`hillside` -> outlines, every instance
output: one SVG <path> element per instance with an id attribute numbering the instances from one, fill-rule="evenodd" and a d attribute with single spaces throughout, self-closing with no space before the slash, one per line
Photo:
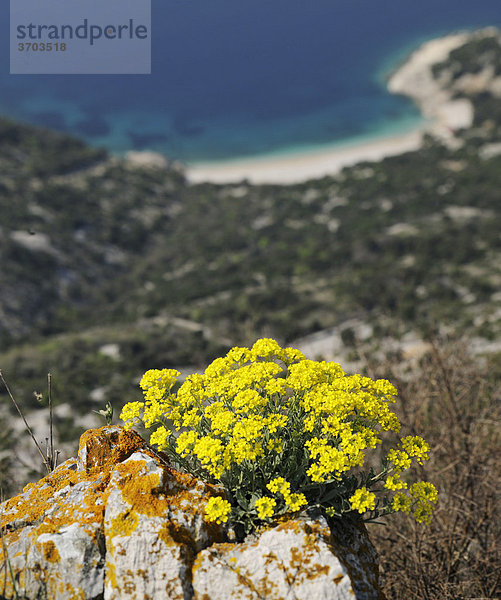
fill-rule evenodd
<path id="1" fill-rule="evenodd" d="M 327 340 L 325 357 L 357 361 L 362 341 L 374 357 L 401 350 L 403 340 L 420 340 L 440 331 L 468 336 L 477 352 L 500 352 L 501 316 L 501 37 L 496 31 L 468 36 L 468 40 L 433 68 L 433 78 L 450 99 L 467 99 L 474 109 L 472 127 L 451 132 L 447 140 L 431 131 L 420 150 L 344 169 L 340 175 L 288 186 L 239 184 L 188 184 L 179 166 L 149 167 L 90 148 L 66 136 L 0 119 L 0 366 L 27 407 L 38 407 L 32 391 L 43 387 L 46 373 L 52 371 L 57 402 L 71 404 L 71 410 L 61 410 L 56 422 L 62 442 L 76 440 L 73 419 L 110 399 L 117 408 L 137 395 L 137 379 L 146 368 L 177 366 L 198 368 L 233 344 L 247 344 L 263 334 L 284 342 L 310 343 L 312 334 Z M 3 446 L 8 447 L 11 439 L 6 431 Z"/>

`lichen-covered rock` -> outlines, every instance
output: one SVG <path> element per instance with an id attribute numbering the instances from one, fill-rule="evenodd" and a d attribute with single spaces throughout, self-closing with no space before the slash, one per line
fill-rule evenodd
<path id="1" fill-rule="evenodd" d="M 112 475 L 109 487 L 110 491 L 105 514 L 106 562 L 105 600 L 118 600 L 124 598 L 168 598 L 174 600 L 187 600 L 192 598 L 191 575 L 192 564 L 197 552 L 217 539 L 222 539 L 222 529 L 211 525 L 203 520 L 203 508 L 212 488 L 190 476 L 177 473 L 159 465 L 157 461 L 139 451 L 118 466 Z"/>
<path id="2" fill-rule="evenodd" d="M 100 471 L 107 471 L 115 465 L 122 462 L 138 450 L 144 447 L 145 444 L 141 437 L 134 432 L 130 431 L 125 431 L 122 427 L 114 426 L 109 426 L 99 429 L 92 429 L 87 431 L 81 436 L 78 453 L 77 464 L 78 471 L 92 472 L 97 469 Z"/>
<path id="3" fill-rule="evenodd" d="M 233 599 L 342 600 L 346 599 L 379 600 L 377 558 L 361 521 L 344 521 L 331 530 L 323 515 L 308 512 L 264 530 L 241 543 L 227 543 L 223 526 L 207 523 L 203 518 L 206 503 L 211 496 L 223 494 L 222 490 L 173 469 L 135 433 L 119 427 L 108 426 L 86 432 L 81 438 L 78 457 L 67 461 L 39 482 L 26 486 L 22 493 L 0 505 L 0 526 L 4 543 L 0 544 L 0 599 L 36 600 L 216 600 Z"/>
<path id="4" fill-rule="evenodd" d="M 72 459 L 56 469 L 53 473 L 36 484 L 27 486 L 23 494 L 8 501 L 0 507 L 1 525 L 4 531 L 5 555 L 2 548 L 0 552 L 0 560 L 4 567 L 0 572 L 0 589 L 6 598 L 16 597 L 16 593 L 25 598 L 48 598 L 56 600 L 64 600 L 81 598 L 92 599 L 101 596 L 104 577 L 104 538 L 102 532 L 101 478 L 80 480 L 76 471 L 76 461 Z"/>
<path id="5" fill-rule="evenodd" d="M 57 600 L 96 600 L 104 598 L 137 599 L 191 598 L 191 565 L 197 551 L 222 538 L 222 526 L 210 526 L 202 520 L 206 501 L 219 490 L 167 466 L 136 433 L 116 426 L 87 431 L 82 437 L 77 458 L 66 461 L 47 477 L 26 487 L 21 494 L 0 505 L 0 523 L 4 542 L 0 550 L 0 597 Z"/>
<path id="6" fill-rule="evenodd" d="M 81 527 L 76 523 L 66 526 L 61 528 L 55 533 L 47 533 L 39 535 L 35 543 L 31 545 L 27 560 L 31 577 L 26 586 L 31 595 L 37 583 L 41 592 L 51 599 L 88 598 L 98 598 L 102 592 L 103 568 L 102 547 Z"/>
<path id="7" fill-rule="evenodd" d="M 204 600 L 318 600 L 381 600 L 382 596 L 378 589 L 377 577 L 372 577 L 377 565 L 374 561 L 373 549 L 365 532 L 364 542 L 360 539 L 362 527 L 344 528 L 342 544 L 346 544 L 351 533 L 353 545 L 361 549 L 364 544 L 372 549 L 356 566 L 346 562 L 344 553 L 337 554 L 332 532 L 324 516 L 318 515 L 314 518 L 308 517 L 285 521 L 240 544 L 215 544 L 198 554 L 193 571 L 193 586 L 196 600 Z"/>

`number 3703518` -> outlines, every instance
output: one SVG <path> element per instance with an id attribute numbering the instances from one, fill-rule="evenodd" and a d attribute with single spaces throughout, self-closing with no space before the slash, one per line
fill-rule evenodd
<path id="1" fill-rule="evenodd" d="M 21 52 L 25 51 L 27 52 L 31 51 L 36 52 L 66 51 L 66 43 L 54 42 L 18 42 L 18 51 Z"/>

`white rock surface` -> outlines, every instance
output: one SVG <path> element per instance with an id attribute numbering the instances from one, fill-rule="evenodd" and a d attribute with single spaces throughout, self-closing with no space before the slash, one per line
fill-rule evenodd
<path id="1" fill-rule="evenodd" d="M 255 541 L 238 544 L 216 544 L 198 554 L 194 569 L 193 584 L 196 598 L 216 600 L 234 600 L 238 598 L 255 599 L 266 598 L 270 600 L 285 598 L 303 600 L 314 598 L 318 600 L 347 599 L 353 596 L 350 579 L 345 568 L 333 553 L 329 543 L 330 531 L 326 521 L 291 521 L 266 531 Z"/>
<path id="2" fill-rule="evenodd" d="M 188 477 L 186 487 L 182 481 L 165 478 L 166 472 L 155 459 L 138 451 L 123 463 L 124 468 L 113 472 L 109 486 L 110 491 L 105 512 L 104 529 L 106 540 L 106 565 L 105 600 L 118 600 L 124 598 L 165 598 L 185 600 L 192 598 L 191 567 L 196 552 L 210 544 L 214 535 L 213 529 L 203 520 L 204 498 L 210 490 L 203 483 Z M 135 478 L 140 478 L 147 486 L 137 490 Z M 146 494 L 150 500 L 144 504 Z"/>
<path id="3" fill-rule="evenodd" d="M 215 544 L 198 554 L 193 570 L 193 586 L 196 600 L 280 600 L 284 599 L 291 600 L 376 600 L 382 597 L 377 588 L 377 581 L 374 575 L 375 552 L 364 531 L 360 531 L 355 527 L 347 528 L 336 542 L 324 516 L 318 514 L 316 518 L 307 517 L 286 521 L 241 544 Z"/>
<path id="4" fill-rule="evenodd" d="M 8 554 L 5 558 L 17 580 L 16 588 L 19 595 L 25 598 L 44 598 L 56 600 L 67 600 L 84 591 L 86 599 L 97 599 L 102 593 L 104 577 L 104 542 L 99 521 L 86 502 L 94 483 L 82 481 L 74 485 L 66 485 L 56 492 L 51 484 L 32 486 L 13 503 L 4 503 L 0 509 L 0 515 L 6 524 L 4 537 Z M 9 568 L 8 574 L 0 572 L 0 589 L 5 585 L 6 589 L 1 592 L 8 598 L 16 596 Z M 59 467 L 53 474 L 53 481 L 63 474 L 75 473 L 76 460 L 71 459 Z M 34 510 L 29 516 L 29 508 Z M 42 500 L 48 495 L 47 501 Z"/>
<path id="5" fill-rule="evenodd" d="M 86 598 L 97 598 L 102 594 L 104 570 L 102 550 L 96 540 L 77 523 L 63 527 L 56 533 L 51 534 L 47 533 L 39 535 L 35 543 L 31 545 L 27 559 L 27 563 L 31 577 L 26 587 L 32 593 L 37 583 L 41 586 L 39 592 L 54 600 L 67 600 L 80 591 L 85 590 Z M 38 577 L 39 573 L 44 573 L 43 580 Z"/>
<path id="6" fill-rule="evenodd" d="M 126 159 L 132 166 L 157 168 L 162 169 L 167 167 L 168 163 L 167 158 L 163 155 L 159 153 L 151 151 L 128 151 L 125 156 Z"/>

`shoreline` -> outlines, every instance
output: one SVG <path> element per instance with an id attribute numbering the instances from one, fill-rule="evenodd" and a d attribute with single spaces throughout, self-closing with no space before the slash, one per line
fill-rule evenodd
<path id="1" fill-rule="evenodd" d="M 422 125 L 402 135 L 381 136 L 365 142 L 350 142 L 320 149 L 314 149 L 304 152 L 258 156 L 249 158 L 209 163 L 200 163 L 185 168 L 185 174 L 188 182 L 192 184 L 207 182 L 216 183 L 237 183 L 246 180 L 253 184 L 293 184 L 303 182 L 309 179 L 320 178 L 338 174 L 342 169 L 364 161 L 379 161 L 387 157 L 419 149 L 422 144 L 422 135 L 427 129 L 427 125 Z"/>
<path id="2" fill-rule="evenodd" d="M 461 32 L 430 40 L 422 44 L 401 63 L 389 77 L 387 83 L 388 92 L 409 97 L 417 106 L 426 122 L 407 133 L 384 135 L 362 142 L 337 143 L 327 147 L 300 152 L 258 156 L 218 162 L 202 162 L 185 167 L 186 180 L 192 184 L 205 182 L 226 184 L 247 181 L 253 184 L 295 184 L 311 179 L 338 175 L 342 169 L 366 161 L 377 161 L 421 148 L 424 133 L 430 133 L 440 138 L 446 143 L 454 144 L 454 130 L 470 127 L 473 119 L 473 109 L 468 100 L 454 101 L 432 76 L 432 66 L 445 60 L 452 50 L 464 44 L 475 33 Z"/>

